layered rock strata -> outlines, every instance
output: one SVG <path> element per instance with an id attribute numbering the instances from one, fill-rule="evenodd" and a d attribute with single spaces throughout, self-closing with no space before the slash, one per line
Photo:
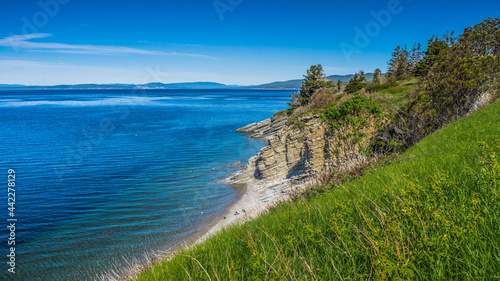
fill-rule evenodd
<path id="1" fill-rule="evenodd" d="M 320 174 L 351 165 L 355 165 L 366 158 L 361 149 L 368 146 L 371 138 L 377 130 L 376 120 L 368 120 L 368 125 L 361 129 L 355 130 L 350 126 L 346 125 L 333 129 L 318 115 L 313 115 L 301 118 L 294 123 L 290 122 L 286 116 L 279 116 L 246 126 L 237 130 L 238 132 L 252 133 L 251 137 L 268 139 L 268 146 L 264 147 L 256 156 L 250 159 L 243 172 L 235 175 L 229 180 L 236 182 L 242 182 L 249 179 L 256 180 L 262 185 L 272 182 L 289 181 L 299 181 L 312 178 Z M 364 137 L 353 138 L 354 135 L 363 135 Z M 245 174 L 244 178 L 239 174 Z"/>

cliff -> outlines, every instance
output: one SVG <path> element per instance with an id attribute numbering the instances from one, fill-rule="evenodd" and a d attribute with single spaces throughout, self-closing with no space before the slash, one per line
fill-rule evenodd
<path id="1" fill-rule="evenodd" d="M 249 137 L 254 138 L 265 138 L 269 139 L 276 135 L 281 129 L 289 125 L 288 117 L 285 115 L 274 115 L 273 117 L 257 123 L 253 123 L 241 128 L 237 129 L 236 132 L 247 133 L 252 133 Z"/>
<path id="2" fill-rule="evenodd" d="M 256 156 L 250 159 L 244 171 L 233 176 L 230 181 L 234 183 L 242 183 L 250 180 L 255 181 L 257 185 L 270 186 L 289 181 L 296 183 L 312 179 L 321 174 L 337 169 L 345 168 L 366 160 L 363 148 L 368 146 L 372 137 L 377 131 L 380 120 L 374 117 L 366 119 L 366 125 L 361 128 L 346 124 L 342 126 L 333 127 L 318 115 L 310 115 L 305 117 L 297 118 L 295 122 L 291 122 L 287 116 L 276 116 L 258 123 L 251 124 L 236 131 L 241 132 L 252 133 L 251 138 L 268 138 L 268 146 L 264 147 Z"/>

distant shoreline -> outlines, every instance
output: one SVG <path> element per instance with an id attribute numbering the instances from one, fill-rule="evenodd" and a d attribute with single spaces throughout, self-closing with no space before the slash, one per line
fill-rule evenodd
<path id="1" fill-rule="evenodd" d="M 37 85 L 9 84 L 0 84 L 0 90 L 27 89 L 80 89 L 84 90 L 99 89 L 101 90 L 106 89 L 114 90 L 125 89 L 129 90 L 140 89 L 149 89 L 196 90 L 259 90 L 296 90 L 302 87 L 303 79 L 292 79 L 294 80 L 278 81 L 268 83 L 253 85 L 230 85 L 214 82 L 190 82 L 168 83 L 155 82 L 144 84 L 109 83 L 100 84 L 94 83 L 86 83 L 63 85 L 65 84 L 47 85 L 43 86 Z M 339 80 L 345 83 L 355 74 L 347 74 L 345 75 L 331 75 L 327 77 L 330 80 L 336 82 Z M 367 80 L 370 81 L 373 77 L 374 73 L 365 73 Z"/>
<path id="2" fill-rule="evenodd" d="M 16 90 L 14 91 L 33 90 L 121 90 L 125 91 L 136 90 L 180 90 L 193 91 L 198 90 L 202 91 L 207 90 L 213 90 L 230 91 L 235 90 L 239 91 L 260 90 L 299 90 L 299 88 L 204 88 L 197 89 L 195 88 L 66 88 L 34 87 L 30 87 L 12 88 L 6 87 L 4 88 L 0 88 L 0 91 L 11 91 Z"/>

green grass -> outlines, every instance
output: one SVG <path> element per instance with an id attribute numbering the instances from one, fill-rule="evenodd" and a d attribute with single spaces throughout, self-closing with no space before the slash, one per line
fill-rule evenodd
<path id="1" fill-rule="evenodd" d="M 327 193 L 307 199 L 300 197 L 293 202 L 282 203 L 269 212 L 250 222 L 224 230 L 210 239 L 190 250 L 182 250 L 172 260 L 160 262 L 140 275 L 137 280 L 322 280 L 384 279 L 440 280 L 471 279 L 491 280 L 500 278 L 500 168 L 498 164 L 500 147 L 495 141 L 500 135 L 500 100 L 493 104 L 430 135 L 390 164 L 377 168 L 354 180 L 330 185 Z"/>
<path id="2" fill-rule="evenodd" d="M 406 80 L 390 83 L 392 82 L 388 82 L 383 84 L 375 85 L 371 85 L 367 86 L 366 90 L 369 94 L 370 98 L 377 100 L 380 104 L 384 112 L 394 113 L 401 108 L 407 104 L 413 97 L 415 89 L 418 84 L 418 79 L 412 79 L 410 80 Z"/>
<path id="3" fill-rule="evenodd" d="M 293 112 L 289 109 L 285 109 L 287 110 L 280 111 L 275 113 L 273 116 L 288 116 Z"/>

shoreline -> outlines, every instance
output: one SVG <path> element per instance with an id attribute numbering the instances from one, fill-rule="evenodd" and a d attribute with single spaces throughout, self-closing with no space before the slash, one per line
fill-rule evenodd
<path id="1" fill-rule="evenodd" d="M 219 217 L 215 218 L 204 227 L 199 229 L 199 233 L 194 233 L 191 237 L 174 245 L 164 252 L 152 253 L 152 255 L 145 254 L 145 259 L 134 264 L 129 264 L 129 269 L 113 270 L 96 280 L 130 280 L 134 278 L 144 270 L 153 266 L 160 261 L 168 261 L 181 251 L 186 249 L 190 249 L 202 243 L 225 228 L 244 223 L 257 217 L 268 210 L 278 202 L 289 200 L 290 195 L 309 186 L 313 183 L 311 180 L 293 183 L 291 179 L 284 179 L 268 181 L 256 179 L 253 175 L 253 167 L 258 156 L 254 156 L 248 160 L 247 165 L 241 170 L 232 174 L 221 182 L 230 185 L 234 188 L 243 188 L 243 193 L 237 200 L 227 207 L 224 214 Z"/>
<path id="2" fill-rule="evenodd" d="M 177 243 L 162 253 L 155 254 L 150 258 L 146 257 L 145 262 L 140 262 L 129 268 L 128 273 L 122 274 L 118 274 L 119 278 L 105 279 L 109 280 L 132 279 L 146 269 L 151 267 L 160 261 L 168 261 L 181 251 L 187 249 L 192 249 L 218 233 L 223 229 L 249 221 L 257 217 L 268 210 L 279 202 L 289 200 L 292 195 L 314 184 L 314 178 L 310 177 L 300 180 L 285 177 L 276 179 L 258 179 L 254 176 L 256 169 L 256 163 L 261 153 L 268 146 L 265 146 L 254 156 L 247 160 L 247 164 L 240 170 L 228 175 L 228 177 L 220 182 L 231 186 L 235 189 L 239 189 L 243 191 L 238 199 L 225 208 L 224 214 L 209 220 L 206 225 L 199 228 L 184 240 Z M 269 140 L 288 125 L 287 118 L 279 116 L 275 116 L 257 123 L 253 123 L 234 131 L 247 134 L 249 138 Z"/>
<path id="3" fill-rule="evenodd" d="M 234 188 L 243 188 L 243 193 L 238 200 L 226 208 L 224 215 L 216 219 L 199 233 L 185 243 L 184 248 L 190 248 L 204 241 L 224 228 L 250 220 L 256 217 L 267 210 L 278 202 L 289 198 L 289 191 L 292 189 L 301 188 L 301 184 L 293 185 L 291 179 L 265 180 L 257 180 L 254 175 L 257 159 L 263 148 L 254 156 L 247 160 L 247 164 L 241 170 L 229 175 L 226 179 L 220 182 L 230 185 Z M 269 140 L 273 137 L 283 128 L 287 125 L 287 118 L 273 116 L 260 122 L 250 124 L 235 130 L 237 132 L 247 134 L 249 138 Z"/>
<path id="4" fill-rule="evenodd" d="M 243 189 L 243 191 L 236 201 L 226 207 L 223 215 L 213 218 L 205 225 L 200 227 L 193 233 L 184 240 L 178 242 L 165 251 L 146 253 L 142 259 L 130 264 L 128 268 L 115 269 L 99 277 L 95 280 L 131 280 L 143 271 L 162 261 L 168 261 L 181 251 L 195 247 L 220 231 L 224 228 L 244 222 L 256 217 L 264 211 L 268 210 L 271 204 L 260 204 L 257 190 L 263 190 L 268 185 L 260 186 L 255 184 L 255 179 L 245 183 L 246 178 L 239 178 L 243 175 L 248 176 L 251 171 L 250 164 L 254 163 L 257 156 L 253 156 L 241 170 L 231 174 L 225 179 L 219 182 L 232 186 L 237 189 Z M 281 195 L 280 198 L 273 198 L 273 204 L 284 199 Z"/>
<path id="5" fill-rule="evenodd" d="M 281 179 L 268 181 L 256 179 L 253 174 L 257 155 L 248 160 L 247 164 L 242 170 L 232 174 L 222 182 L 230 185 L 236 188 L 243 188 L 244 191 L 240 198 L 228 207 L 224 215 L 216 219 L 201 232 L 185 244 L 185 248 L 189 249 L 205 241 L 225 228 L 252 220 L 268 210 L 277 203 L 288 200 L 293 193 L 308 187 L 313 183 L 311 179 L 301 182 L 294 182 L 290 179 Z"/>
<path id="6" fill-rule="evenodd" d="M 180 250 L 192 248 L 202 243 L 225 228 L 252 220 L 268 210 L 277 203 L 288 200 L 293 193 L 302 190 L 314 184 L 312 179 L 299 182 L 294 182 L 290 179 L 283 179 L 267 181 L 256 179 L 253 175 L 253 167 L 258 156 L 254 156 L 249 159 L 247 164 L 243 169 L 232 174 L 221 182 L 230 185 L 234 188 L 243 189 L 243 193 L 237 200 L 227 207 L 224 214 L 219 217 L 215 218 L 197 233 L 190 238 L 173 247 L 164 257 L 167 260 L 176 255 Z"/>

